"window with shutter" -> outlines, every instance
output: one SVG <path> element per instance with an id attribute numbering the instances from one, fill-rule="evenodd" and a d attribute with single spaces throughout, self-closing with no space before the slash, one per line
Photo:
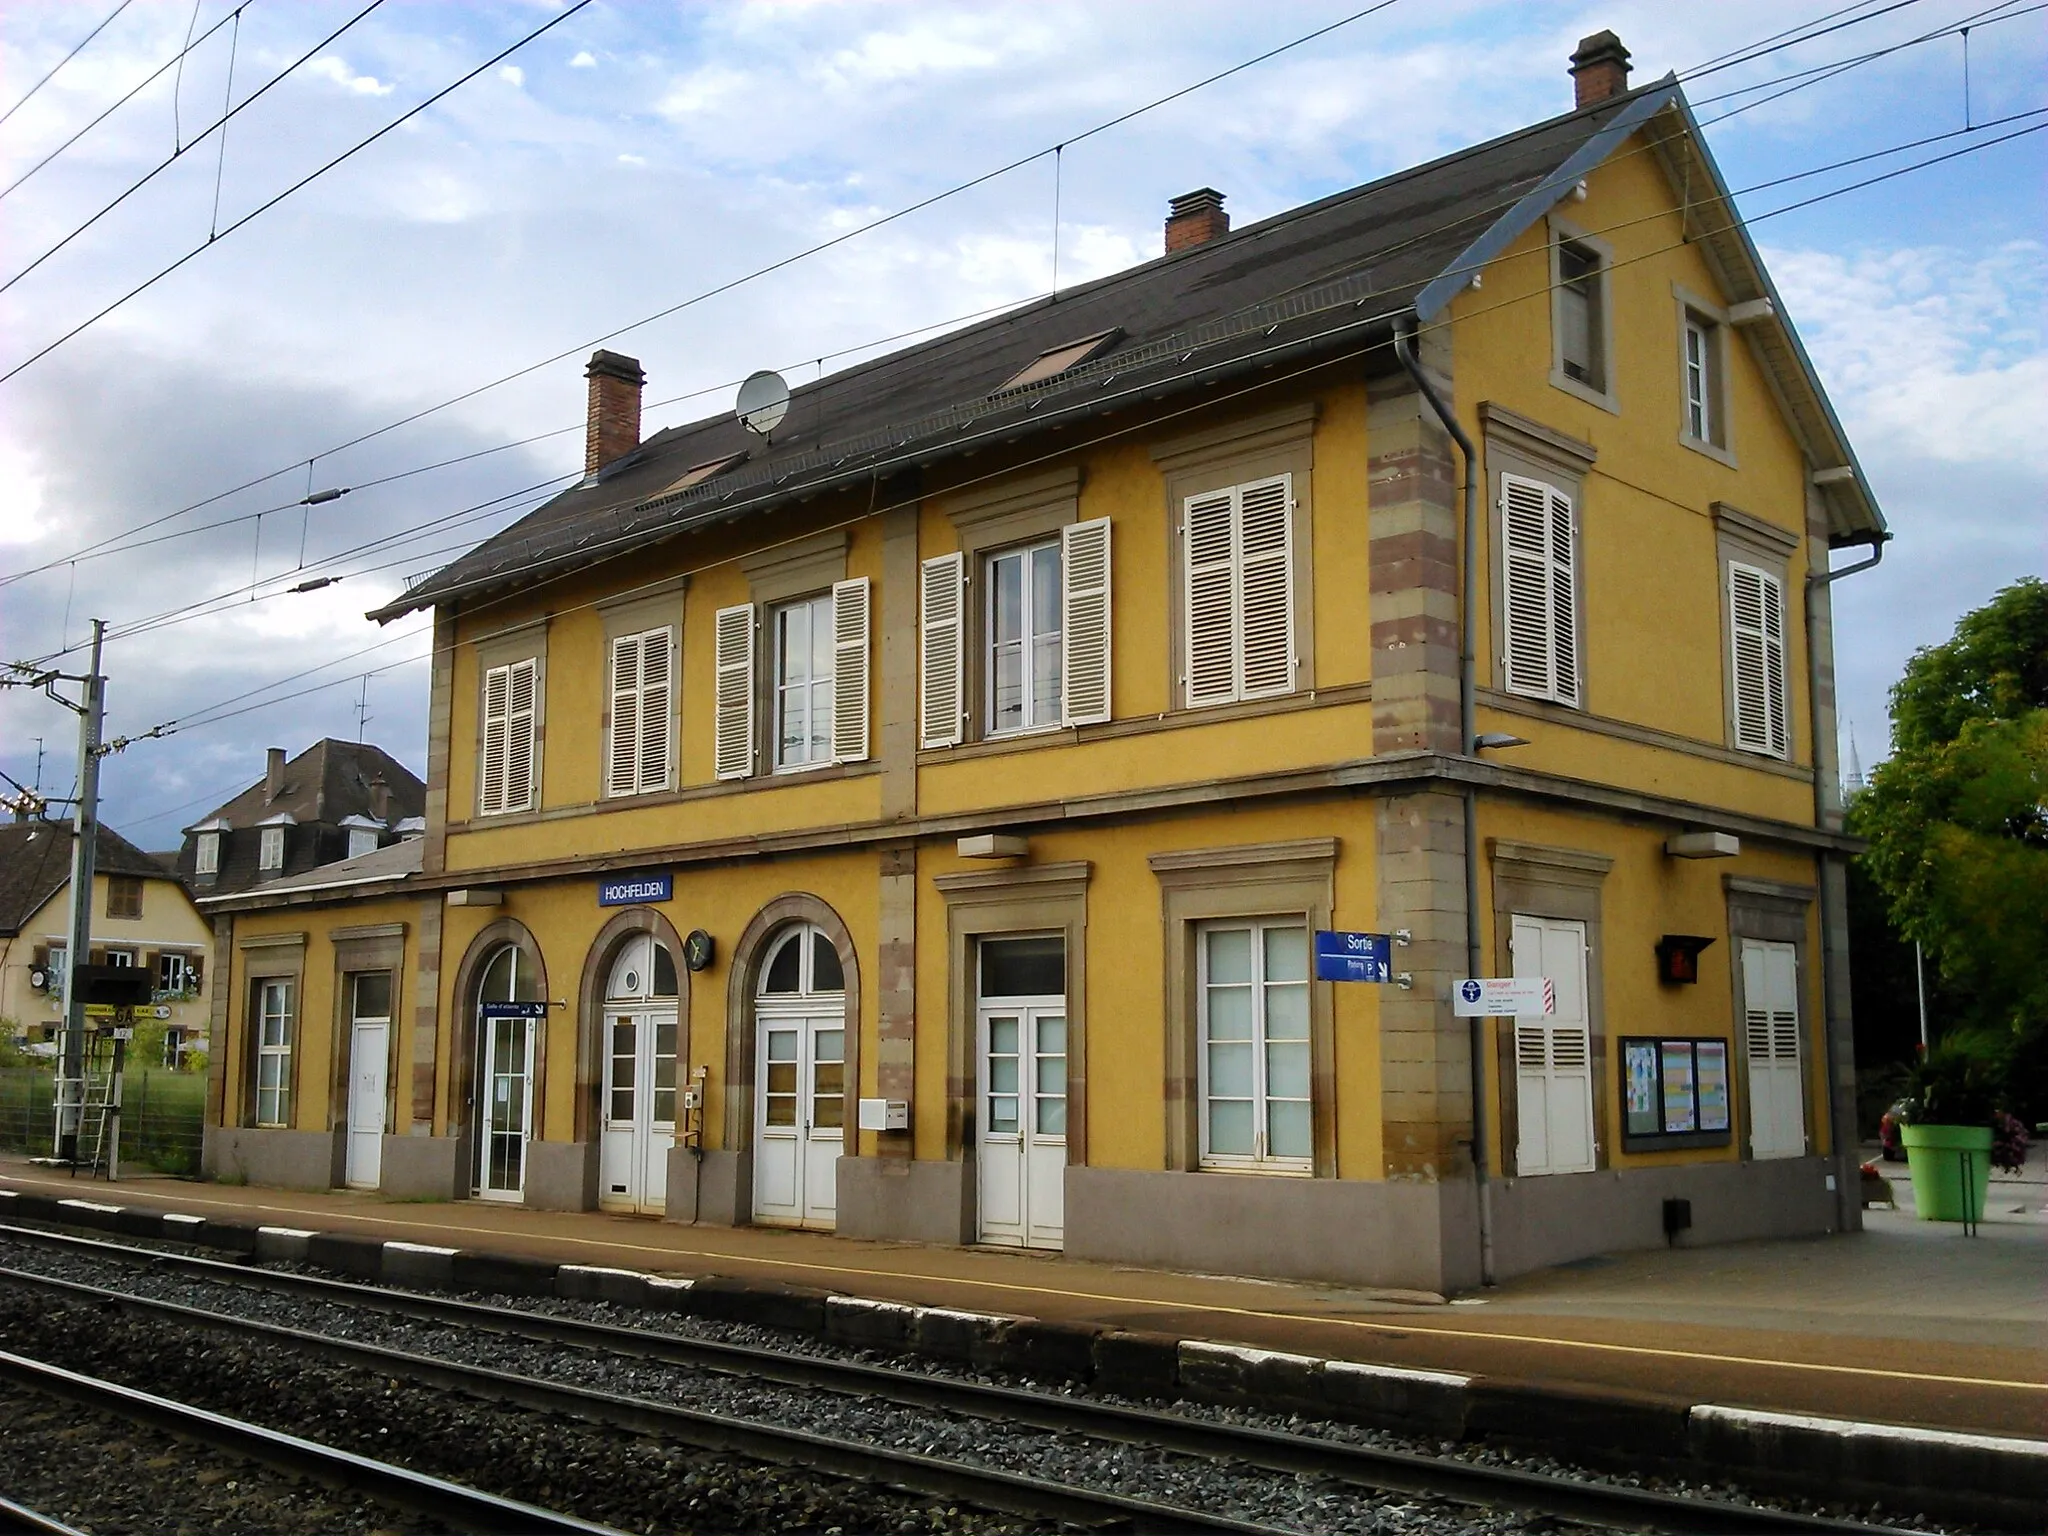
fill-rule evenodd
<path id="1" fill-rule="evenodd" d="M 1188 498 L 1183 513 L 1183 558 L 1184 690 L 1189 707 L 1282 695 L 1294 690 L 1296 667 L 1292 557 L 1292 527 L 1295 505 L 1290 474 Z"/>
<path id="2" fill-rule="evenodd" d="M 221 834 L 216 830 L 198 834 L 195 851 L 195 873 L 201 875 L 212 875 L 218 873 Z"/>
<path id="3" fill-rule="evenodd" d="M 510 693 L 510 666 L 489 667 L 485 675 L 482 706 L 483 721 L 478 779 L 478 811 L 482 815 L 502 814 L 506 808 L 506 760 L 508 721 L 507 716 Z"/>
<path id="4" fill-rule="evenodd" d="M 718 610 L 714 619 L 715 715 L 714 768 L 716 777 L 722 780 L 748 777 L 754 769 L 754 607 L 747 604 Z"/>
<path id="5" fill-rule="evenodd" d="M 1063 635 L 1061 691 L 1064 723 L 1069 726 L 1107 722 L 1111 717 L 1111 522 L 1106 518 L 1066 526 L 1062 533 L 1061 560 Z"/>
<path id="6" fill-rule="evenodd" d="M 869 755 L 870 673 L 870 583 L 866 577 L 835 583 L 832 595 L 832 614 L 834 662 L 831 717 L 832 759 L 842 762 L 864 761 Z"/>
<path id="7" fill-rule="evenodd" d="M 955 746 L 964 738 L 964 675 L 965 558 L 956 553 L 923 561 L 920 578 L 920 743 L 925 749 Z"/>
<path id="8" fill-rule="evenodd" d="M 512 664 L 507 670 L 504 764 L 504 812 L 518 812 L 533 808 L 537 774 L 536 748 L 537 660 L 529 658 Z"/>
<path id="9" fill-rule="evenodd" d="M 1506 691 L 1575 706 L 1580 703 L 1575 511 L 1571 498 L 1547 483 L 1503 473 L 1500 502 L 1502 558 L 1502 670 Z"/>
<path id="10" fill-rule="evenodd" d="M 1740 749 L 1782 758 L 1790 751 L 1785 648 L 1783 586 L 1775 575 L 1740 562 L 1729 562 L 1729 582 L 1732 695 L 1735 745 Z"/>
<path id="11" fill-rule="evenodd" d="M 1751 1156 L 1759 1159 L 1802 1156 L 1805 1152 L 1804 1097 L 1800 1061 L 1800 1036 L 1796 948 L 1790 944 L 1744 939 L 1741 952 L 1745 1051 L 1748 1065 Z"/>
<path id="12" fill-rule="evenodd" d="M 673 632 L 668 626 L 636 634 L 616 637 L 613 642 L 610 684 L 610 728 L 606 792 L 614 797 L 670 788 L 672 717 Z"/>
<path id="13" fill-rule="evenodd" d="M 1515 915 L 1512 922 L 1513 973 L 1519 977 L 1543 977 L 1553 982 L 1557 1011 L 1551 1015 L 1523 1017 L 1514 1020 L 1518 1135 L 1516 1169 L 1518 1176 L 1592 1171 L 1596 1162 L 1592 1115 L 1592 1066 L 1586 968 L 1586 927 L 1581 922 Z"/>

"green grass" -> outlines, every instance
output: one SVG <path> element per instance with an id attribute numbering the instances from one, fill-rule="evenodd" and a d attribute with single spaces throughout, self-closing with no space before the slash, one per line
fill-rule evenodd
<path id="1" fill-rule="evenodd" d="M 141 1165 L 176 1174 L 196 1174 L 199 1166 L 206 1090 L 205 1076 L 154 1069 L 130 1069 L 124 1074 L 121 1154 L 124 1165 Z M 54 1072 L 41 1068 L 0 1068 L 0 1149 L 41 1155 L 49 1153 L 53 1134 Z"/>

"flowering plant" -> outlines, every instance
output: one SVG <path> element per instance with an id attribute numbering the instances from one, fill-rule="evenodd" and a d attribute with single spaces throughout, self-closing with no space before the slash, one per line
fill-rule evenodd
<path id="1" fill-rule="evenodd" d="M 1992 1116 L 1993 1139 L 1990 1155 L 1994 1167 L 2002 1171 L 2015 1173 L 2022 1170 L 2031 1141 L 2026 1126 L 2016 1116 L 2000 1111 Z"/>

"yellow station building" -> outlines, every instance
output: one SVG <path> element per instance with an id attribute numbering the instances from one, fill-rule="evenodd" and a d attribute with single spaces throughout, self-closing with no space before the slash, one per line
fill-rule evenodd
<path id="1" fill-rule="evenodd" d="M 1565 116 L 1236 231 L 1209 189 L 1175 200 L 1163 258 L 797 389 L 786 410 L 639 435 L 640 366 L 608 351 L 590 361 L 587 478 L 372 617 L 432 609 L 435 627 L 426 836 L 208 907 L 218 914 L 209 1168 L 267 1181 L 494 1200 L 947 1243 L 1004 1243 L 1140 1264 L 1445 1289 L 1613 1248 L 1791 1233 L 1855 1226 L 1853 1095 L 1829 629 L 1829 551 L 1884 541 L 1885 524 L 1675 81 L 1628 90 L 1626 51 L 1603 33 L 1573 56 L 1579 105 Z M 1459 1011 L 1461 981 L 1518 977 L 1493 1018 Z M 1385 935 L 1386 982 L 1321 979 L 1382 957 L 1352 935 Z"/>

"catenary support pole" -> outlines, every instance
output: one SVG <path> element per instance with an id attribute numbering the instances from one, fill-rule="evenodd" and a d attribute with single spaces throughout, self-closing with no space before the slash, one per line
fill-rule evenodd
<path id="1" fill-rule="evenodd" d="M 97 801 L 105 683 L 100 671 L 105 621 L 93 620 L 90 668 L 84 682 L 80 713 L 79 796 L 74 813 L 74 836 L 57 1104 L 55 1153 L 59 1160 L 76 1164 L 84 1087 L 85 999 L 78 984 L 79 968 L 89 960 L 98 817 Z"/>
<path id="2" fill-rule="evenodd" d="M 1460 753 L 1469 760 L 1477 758 L 1475 613 L 1478 605 L 1479 463 L 1474 444 L 1421 369 L 1413 351 L 1414 316 L 1397 318 L 1393 344 L 1396 356 L 1459 449 L 1463 464 L 1463 533 L 1460 554 L 1462 580 L 1459 631 Z M 1495 1283 L 1494 1238 L 1488 1170 L 1485 1064 L 1486 1019 L 1470 1019 L 1469 1040 L 1472 1131 L 1471 1153 L 1475 1179 L 1482 1284 Z M 1463 852 L 1467 976 L 1483 975 L 1479 903 L 1479 874 L 1476 788 L 1468 782 L 1463 793 Z"/>

